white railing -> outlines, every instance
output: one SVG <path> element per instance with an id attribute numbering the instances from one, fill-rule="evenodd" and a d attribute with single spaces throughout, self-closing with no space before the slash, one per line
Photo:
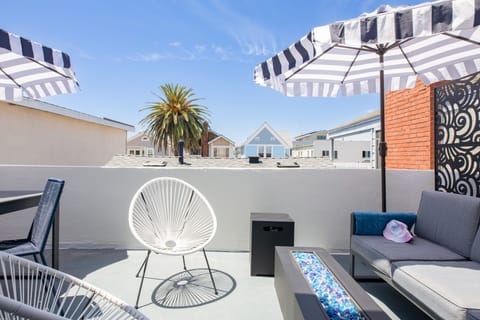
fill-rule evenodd
<path id="1" fill-rule="evenodd" d="M 303 246 L 318 246 L 332 250 L 349 248 L 349 216 L 352 211 L 376 211 L 380 209 L 380 171 L 368 169 L 239 169 L 217 168 L 119 168 L 48 166 L 5 166 L 0 166 L 0 189 L 37 190 L 42 188 L 48 176 L 67 180 L 61 202 L 61 248 L 141 248 L 130 233 L 127 222 L 128 206 L 136 190 L 145 182 L 158 176 L 171 176 L 185 180 L 198 188 L 209 200 L 216 213 L 218 221 L 217 234 L 208 248 L 222 250 L 250 250 L 250 212 L 277 212 L 288 213 L 295 221 L 295 244 Z M 387 204 L 390 211 L 416 211 L 421 190 L 433 188 L 433 171 L 389 170 L 387 174 Z M 0 238 L 5 239 L 23 236 L 28 230 L 32 216 L 31 212 L 9 214 L 0 217 Z"/>

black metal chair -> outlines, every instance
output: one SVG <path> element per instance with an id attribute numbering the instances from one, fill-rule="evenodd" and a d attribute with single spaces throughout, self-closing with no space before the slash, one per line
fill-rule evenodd
<path id="1" fill-rule="evenodd" d="M 59 179 L 49 178 L 46 184 L 39 202 L 38 207 L 29 232 L 27 238 L 23 239 L 8 240 L 0 241 L 0 250 L 18 256 L 25 256 L 32 255 L 37 263 L 38 261 L 39 256 L 42 264 L 47 265 L 47 264 L 44 254 L 44 250 L 50 230 L 52 226 L 54 218 L 60 199 L 63 189 L 64 181 Z"/>

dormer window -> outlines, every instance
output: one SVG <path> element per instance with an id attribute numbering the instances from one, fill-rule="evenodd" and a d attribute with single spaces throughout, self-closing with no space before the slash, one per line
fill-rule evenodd
<path id="1" fill-rule="evenodd" d="M 144 135 L 141 140 L 142 141 L 148 142 L 149 140 L 149 139 L 147 135 Z"/>

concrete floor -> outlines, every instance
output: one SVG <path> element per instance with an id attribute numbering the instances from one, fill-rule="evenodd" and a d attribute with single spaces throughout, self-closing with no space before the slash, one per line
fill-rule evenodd
<path id="1" fill-rule="evenodd" d="M 151 319 L 189 319 L 201 320 L 206 319 L 246 319 L 250 320 L 283 319 L 273 284 L 274 277 L 250 277 L 250 258 L 249 253 L 216 252 L 208 252 L 209 261 L 212 268 L 223 272 L 231 276 L 234 282 L 228 277 L 218 278 L 223 274 L 219 272 L 214 273 L 222 298 L 214 302 L 194 307 L 172 308 L 162 307 L 159 299 L 162 281 L 183 270 L 181 257 L 175 257 L 153 254 L 150 260 L 142 294 L 139 305 L 139 310 Z M 135 275 L 145 256 L 145 251 L 128 250 L 97 250 L 62 250 L 60 257 L 60 269 L 105 290 L 130 304 L 134 305 L 139 282 Z M 362 286 L 387 313 L 393 319 L 430 319 L 389 286 L 382 282 L 361 282 Z M 192 269 L 207 267 L 201 252 L 186 257 L 188 267 Z M 346 266 L 348 261 L 347 256 L 343 255 L 334 255 L 342 265 Z M 213 297 L 210 289 L 202 288 L 206 298 Z M 232 292 L 225 296 L 225 292 L 233 288 Z M 206 281 L 207 286 L 212 282 Z"/>

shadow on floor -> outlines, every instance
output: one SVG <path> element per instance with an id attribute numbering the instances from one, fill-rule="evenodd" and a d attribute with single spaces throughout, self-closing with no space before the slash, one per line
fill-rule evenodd
<path id="1" fill-rule="evenodd" d="M 156 305 L 161 307 L 174 309 L 179 308 L 187 308 L 200 306 L 220 300 L 230 294 L 236 288 L 236 281 L 231 275 L 219 270 L 212 269 L 212 273 L 217 291 L 216 293 L 207 268 L 202 269 L 193 269 L 180 272 L 162 281 L 154 290 L 152 296 L 152 302 Z"/>
<path id="2" fill-rule="evenodd" d="M 128 258 L 127 251 L 125 250 L 102 250 L 100 255 L 99 250 L 75 249 L 67 249 L 65 250 L 60 250 L 59 259 L 60 270 L 68 273 L 78 278 L 83 279 L 89 274 L 97 270 L 110 265 L 116 262 L 124 260 Z M 46 254 L 48 263 L 51 261 L 50 257 L 50 253 L 47 249 Z M 66 254 L 62 254 L 63 251 Z"/>

